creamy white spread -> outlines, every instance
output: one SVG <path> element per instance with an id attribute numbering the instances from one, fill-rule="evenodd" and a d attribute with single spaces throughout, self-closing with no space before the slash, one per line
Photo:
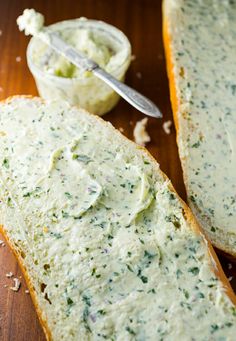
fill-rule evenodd
<path id="1" fill-rule="evenodd" d="M 186 221 L 182 204 L 169 187 L 169 182 L 160 173 L 150 157 L 104 122 L 58 101 L 44 104 L 38 99 L 14 99 L 8 103 L 0 103 L 0 165 L 1 221 L 16 248 L 20 248 L 23 259 L 39 298 L 39 305 L 52 333 L 52 340 L 152 340 L 234 340 L 236 332 L 236 310 L 225 293 L 223 286 L 213 273 L 211 260 L 202 237 L 194 232 Z"/>
<path id="2" fill-rule="evenodd" d="M 113 49 L 98 37 L 96 35 L 93 31 L 83 28 L 65 28 L 59 31 L 62 39 L 71 46 L 72 46 L 77 50 L 84 53 L 89 58 L 97 63 L 101 67 L 108 71 L 110 71 L 119 66 L 119 58 L 123 56 L 122 51 L 116 53 Z M 64 57 L 59 55 L 46 44 L 38 40 L 37 49 L 33 49 L 32 60 L 36 66 L 40 68 L 41 70 L 60 77 L 70 78 L 83 77 L 91 77 L 91 73 L 82 71 L 70 62 Z"/>
<path id="3" fill-rule="evenodd" d="M 236 1 L 165 0 L 165 8 L 168 19 L 169 31 L 171 38 L 171 49 L 175 67 L 174 68 L 176 87 L 179 100 L 179 109 L 178 113 L 179 127 L 178 141 L 180 154 L 183 162 L 188 196 L 190 204 L 202 224 L 207 230 L 213 241 L 215 240 L 215 234 L 219 237 L 236 253 L 236 243 L 235 239 L 236 227 L 235 221 L 236 213 L 236 88 L 236 66 L 235 62 L 236 50 Z"/>
<path id="4" fill-rule="evenodd" d="M 36 35 L 43 29 L 44 21 L 44 16 L 33 9 L 25 9 L 22 15 L 17 18 L 17 23 L 20 31 L 25 31 L 25 34 L 28 35 Z"/>
<path id="5" fill-rule="evenodd" d="M 112 46 L 107 44 L 107 41 L 102 40 L 102 35 L 97 35 L 91 29 L 85 28 L 65 28 L 65 22 L 62 22 L 61 29 L 56 30 L 64 41 L 77 50 L 84 53 L 87 57 L 91 59 L 102 67 L 108 70 L 111 70 L 118 65 L 123 55 L 122 51 L 117 52 Z M 73 78 L 84 74 L 85 77 L 92 74 L 82 72 L 73 64 L 71 63 L 64 57 L 55 52 L 49 45 L 44 43 L 47 38 L 38 41 L 37 48 L 33 51 L 32 58 L 35 65 L 45 71 L 60 77 Z M 20 31 L 24 31 L 26 35 L 30 35 L 41 38 L 45 36 L 46 38 L 48 28 L 44 28 L 44 16 L 33 9 L 25 9 L 22 15 L 17 18 L 17 23 Z M 84 17 L 79 20 L 86 20 Z"/>
<path id="6" fill-rule="evenodd" d="M 90 20 L 82 18 L 60 22 L 46 27 L 43 26 L 44 18 L 41 14 L 32 9 L 26 9 L 23 14 L 17 20 L 18 25 L 20 30 L 25 30 L 25 34 L 30 34 L 34 36 L 29 45 L 27 51 L 27 59 L 29 67 L 35 78 L 39 94 L 45 99 L 62 99 L 67 100 L 70 104 L 77 105 L 97 115 L 101 115 L 112 109 L 118 101 L 119 97 L 109 86 L 89 72 L 77 67 L 61 55 L 55 52 L 50 46 L 50 32 L 56 32 L 61 38 L 65 42 L 79 52 L 81 52 L 119 80 L 124 81 L 126 71 L 129 66 L 131 58 L 131 49 L 129 41 L 123 33 L 114 27 L 100 21 Z"/>

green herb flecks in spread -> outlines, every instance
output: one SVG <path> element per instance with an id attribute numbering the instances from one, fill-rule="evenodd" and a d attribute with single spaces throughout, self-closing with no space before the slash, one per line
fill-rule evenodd
<path id="1" fill-rule="evenodd" d="M 32 272 L 33 284 L 40 297 L 39 303 L 54 334 L 54 339 L 87 340 L 146 340 L 175 339 L 188 340 L 193 334 L 204 340 L 213 337 L 220 340 L 224 335 L 235 335 L 235 309 L 225 294 L 222 285 L 213 273 L 204 242 L 200 236 L 195 235 L 186 221 L 182 205 L 174 193 L 170 191 L 168 181 L 155 171 L 151 159 L 117 134 L 113 134 L 92 116 L 82 113 L 78 116 L 77 111 L 62 103 L 40 104 L 41 110 L 37 108 L 37 100 L 18 100 L 17 109 L 9 110 L 8 104 L 1 104 L 0 129 L 7 133 L 0 138 L 1 160 L 1 223 L 9 230 L 14 227 L 16 238 L 14 242 L 21 246 L 25 255 L 24 261 Z"/>
<path id="2" fill-rule="evenodd" d="M 235 250 L 235 238 L 226 237 L 226 233 L 235 234 L 236 198 L 236 116 L 235 112 L 236 102 L 236 88 L 235 84 L 236 70 L 235 62 L 236 48 L 236 1 L 202 1 L 188 0 L 184 1 L 166 0 L 165 9 L 168 20 L 168 33 L 171 38 L 171 49 L 177 93 L 179 100 L 179 110 L 178 114 L 179 126 L 178 143 L 184 169 L 189 202 L 200 222 L 215 242 L 214 232 L 226 239 L 230 249 Z"/>

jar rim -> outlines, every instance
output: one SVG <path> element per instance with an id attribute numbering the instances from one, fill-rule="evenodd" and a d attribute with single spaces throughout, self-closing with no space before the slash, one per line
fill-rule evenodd
<path id="1" fill-rule="evenodd" d="M 61 21 L 48 26 L 49 27 L 54 30 L 59 29 L 74 27 L 78 27 L 81 26 L 81 28 L 86 27 L 91 28 L 95 31 L 96 29 L 100 29 L 104 33 L 109 35 L 109 38 L 115 39 L 122 46 L 122 50 L 126 52 L 121 62 L 118 66 L 109 72 L 114 75 L 118 75 L 122 72 L 125 73 L 128 67 L 131 60 L 131 46 L 129 41 L 125 34 L 120 30 L 112 25 L 111 25 L 99 20 L 87 19 L 82 17 L 82 18 L 73 19 Z M 32 73 L 37 73 L 38 76 L 45 77 L 45 76 L 49 79 L 56 81 L 54 82 L 69 83 L 74 82 L 79 80 L 83 81 L 87 80 L 82 75 L 78 77 L 71 77 L 73 78 L 66 77 L 62 77 L 54 75 L 42 70 L 41 68 L 34 63 L 31 57 L 35 42 L 37 38 L 32 37 L 27 47 L 26 53 L 28 65 Z"/>

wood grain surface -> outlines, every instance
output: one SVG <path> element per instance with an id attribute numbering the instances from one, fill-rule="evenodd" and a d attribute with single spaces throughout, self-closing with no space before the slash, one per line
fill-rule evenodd
<path id="1" fill-rule="evenodd" d="M 131 42 L 134 58 L 127 75 L 127 83 L 154 101 L 163 113 L 163 120 L 148 119 L 148 131 L 151 137 L 151 141 L 146 147 L 160 164 L 161 168 L 169 177 L 180 196 L 185 200 L 185 194 L 180 163 L 177 150 L 175 131 L 172 125 L 171 134 L 167 135 L 162 128 L 163 122 L 172 118 L 162 41 L 161 0 L 81 0 L 77 1 L 69 0 L 0 0 L 0 99 L 17 94 L 23 94 L 38 95 L 33 78 L 28 70 L 25 53 L 27 44 L 29 39 L 19 32 L 16 26 L 16 17 L 22 13 L 23 9 L 32 7 L 46 15 L 46 25 L 62 20 L 84 16 L 93 19 L 100 19 L 118 27 L 127 35 Z M 0 246 L 0 341 L 18 341 L 45 340 L 44 335 L 40 326 L 29 295 L 25 293 L 26 287 L 20 270 L 13 255 L 7 246 Z M 133 129 L 136 121 L 145 117 L 122 100 L 121 100 L 115 109 L 103 118 L 109 120 L 116 128 L 120 128 L 128 138 L 133 139 Z M 227 276 L 231 278 L 231 283 L 236 290 L 236 266 L 224 256 L 219 257 Z M 13 284 L 13 279 L 5 277 L 10 271 L 21 280 L 21 288 L 17 293 L 9 289 Z"/>

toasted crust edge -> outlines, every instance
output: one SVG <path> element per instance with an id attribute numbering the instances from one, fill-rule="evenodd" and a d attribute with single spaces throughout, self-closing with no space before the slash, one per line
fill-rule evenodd
<path id="1" fill-rule="evenodd" d="M 194 233 L 201 235 L 205 243 L 208 250 L 209 260 L 211 264 L 212 269 L 215 274 L 221 281 L 226 293 L 234 305 L 236 306 L 236 296 L 223 270 L 216 254 L 212 246 L 187 204 L 183 201 L 175 190 L 172 184 L 169 179 L 164 172 L 162 172 L 155 158 L 150 154 L 146 148 L 137 145 L 133 142 L 120 133 L 118 130 L 113 127 L 110 127 L 115 131 L 131 143 L 135 145 L 136 149 L 140 149 L 144 154 L 152 160 L 156 167 L 156 170 L 161 173 L 165 180 L 169 181 L 168 188 L 176 195 L 178 199 L 181 203 L 183 207 L 184 213 L 186 220 L 190 225 Z M 17 260 L 25 279 L 27 285 L 29 289 L 32 300 L 47 341 L 51 341 L 53 340 L 51 332 L 47 322 L 42 316 L 42 312 L 40 308 L 34 288 L 27 270 L 24 264 L 24 261 L 19 252 L 15 249 L 8 236 L 4 226 L 0 225 L 0 231 L 3 235 L 14 254 Z M 17 95 L 9 97 L 4 100 L 0 101 L 1 103 L 5 103 L 10 102 L 15 99 L 35 99 L 40 100 L 43 104 L 44 100 L 38 97 L 29 95 Z M 104 125 L 108 124 L 100 117 L 96 115 L 96 119 L 101 121 Z M 80 108 L 76 108 L 79 110 L 86 112 L 86 111 Z M 173 89 L 175 92 L 175 86 L 173 81 Z M 87 114 L 95 116 L 91 114 L 87 112 Z M 171 61 L 169 57 L 170 63 Z"/>

